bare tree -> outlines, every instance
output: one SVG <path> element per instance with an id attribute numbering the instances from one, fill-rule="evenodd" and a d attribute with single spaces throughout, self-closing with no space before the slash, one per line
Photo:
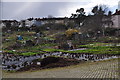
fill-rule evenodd
<path id="1" fill-rule="evenodd" d="M 111 22 L 111 18 L 110 18 L 112 13 L 110 10 L 108 13 L 108 7 L 105 5 L 97 5 L 94 7 L 93 8 L 91 11 L 93 14 L 94 15 L 90 15 L 86 18 L 84 26 L 82 28 L 86 30 L 88 32 L 93 32 L 95 36 L 97 33 L 104 35 L 102 36 L 106 35 L 104 34 L 105 26 L 106 23 Z"/>

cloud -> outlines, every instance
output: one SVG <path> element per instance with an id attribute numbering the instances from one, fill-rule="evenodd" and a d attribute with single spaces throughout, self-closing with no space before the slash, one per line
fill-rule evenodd
<path id="1" fill-rule="evenodd" d="M 110 10 L 113 12 L 116 11 L 114 10 L 118 8 L 118 4 L 119 0 L 87 0 L 89 2 L 84 3 L 82 2 L 78 2 L 79 4 L 72 5 L 71 9 L 70 7 L 68 7 L 69 13 L 75 13 L 76 9 L 80 8 L 84 8 L 87 15 L 88 14 L 89 14 L 94 6 L 99 5 L 106 5 L 109 9 Z M 80 3 L 83 3 L 83 5 L 80 5 Z M 70 17 L 70 14 L 66 14 L 69 15 Z M 85 1 L 87 1 L 85 0 L 83 0 Z M 120 5 L 119 6 L 120 8 Z"/>
<path id="2" fill-rule="evenodd" d="M 88 2 L 88 0 L 0 0 L 3 2 Z"/>

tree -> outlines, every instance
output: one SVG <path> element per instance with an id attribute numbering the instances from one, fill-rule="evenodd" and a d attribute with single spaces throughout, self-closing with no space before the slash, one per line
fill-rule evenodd
<path id="1" fill-rule="evenodd" d="M 85 19 L 86 16 L 85 15 L 84 8 L 81 8 L 76 10 L 76 14 L 70 14 L 72 15 L 71 18 L 74 18 L 76 23 L 79 25 L 81 24 L 79 23 L 83 23 Z"/>
<path id="2" fill-rule="evenodd" d="M 105 5 L 97 5 L 95 6 L 94 6 L 91 12 L 95 15 L 103 15 L 107 13 L 108 13 L 108 7 Z"/>
<path id="3" fill-rule="evenodd" d="M 98 6 L 95 6 L 94 8 L 93 6 L 92 13 L 94 13 L 94 15 L 96 15 L 98 10 Z"/>
<path id="4" fill-rule="evenodd" d="M 80 15 L 84 15 L 85 14 L 84 9 L 85 8 L 79 8 L 81 9 L 77 9 L 76 12 L 77 13 Z"/>
<path id="5" fill-rule="evenodd" d="M 89 15 L 85 21 L 85 24 L 83 28 L 84 29 L 88 32 L 91 32 L 91 30 L 94 34 L 95 36 L 99 31 L 101 35 L 101 32 L 104 37 L 105 33 L 104 35 L 105 25 L 111 23 L 111 18 L 110 18 L 112 13 L 110 10 L 108 13 L 108 7 L 104 5 L 98 5 L 100 6 L 96 5 L 97 6 L 93 7 L 94 8 L 90 11 L 94 14 L 93 15 Z"/>
<path id="6" fill-rule="evenodd" d="M 76 18 L 77 16 L 77 14 L 73 14 L 72 12 L 71 17 L 72 18 Z"/>
<path id="7" fill-rule="evenodd" d="M 110 10 L 108 13 L 108 16 L 112 17 L 110 16 L 112 16 L 112 12 Z"/>
<path id="8" fill-rule="evenodd" d="M 79 24 L 83 23 L 85 19 L 85 15 L 84 8 L 79 8 L 81 9 L 77 9 L 76 12 L 78 16 L 77 15 L 76 23 Z"/>

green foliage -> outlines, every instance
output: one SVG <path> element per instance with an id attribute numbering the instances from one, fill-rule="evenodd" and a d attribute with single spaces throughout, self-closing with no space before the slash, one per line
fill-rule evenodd
<path id="1" fill-rule="evenodd" d="M 86 53 L 99 54 L 120 54 L 120 51 L 118 50 L 116 50 L 112 48 L 107 47 L 109 48 L 105 47 L 107 48 L 103 47 L 95 47 L 91 49 L 81 50 L 73 51 L 69 51 L 69 53 Z"/>
<path id="2" fill-rule="evenodd" d="M 75 22 L 79 25 L 80 23 L 84 22 L 84 21 L 86 17 L 84 10 L 84 8 L 81 8 L 76 10 L 76 14 L 72 14 L 71 18 L 72 17 L 75 18 Z"/>
<path id="3" fill-rule="evenodd" d="M 43 52 L 38 53 L 30 52 L 26 52 L 24 53 L 19 54 L 21 55 L 28 56 L 38 54 L 45 53 Z"/>
<path id="4" fill-rule="evenodd" d="M 88 48 L 84 50 L 69 51 L 68 50 L 56 49 L 50 48 L 42 49 L 38 52 L 39 51 L 33 52 L 28 52 L 22 53 L 10 50 L 6 50 L 6 52 L 12 53 L 15 54 L 27 56 L 32 55 L 39 54 L 43 54 L 47 52 L 58 52 L 73 53 L 84 53 L 99 54 L 120 54 L 120 49 L 119 51 L 120 47 L 120 46 L 106 46 L 104 45 L 109 45 L 109 43 L 95 43 L 91 44 L 83 45 L 78 46 L 81 48 L 85 47 L 83 48 Z"/>
<path id="5" fill-rule="evenodd" d="M 100 54 L 120 54 L 120 49 L 119 51 L 120 46 L 111 46 L 113 45 L 109 46 L 104 46 L 106 45 L 110 45 L 110 43 L 92 43 L 94 44 L 81 45 L 79 47 L 89 48 L 85 50 L 82 50 L 72 51 L 69 53 L 87 53 Z"/>
<path id="6" fill-rule="evenodd" d="M 28 56 L 38 54 L 43 54 L 46 53 L 41 51 L 37 52 L 25 52 L 23 53 L 15 51 L 9 50 L 5 50 L 4 52 L 10 53 L 18 55 Z"/>
<path id="7" fill-rule="evenodd" d="M 92 45 L 89 44 L 85 45 L 80 45 L 80 47 L 85 47 L 88 49 L 82 50 L 71 51 L 59 49 L 45 49 L 42 51 L 53 52 L 60 52 L 73 53 L 86 53 L 99 54 L 120 54 L 120 50 L 119 49 L 120 47 L 118 46 L 103 46 L 108 43 L 102 43 L 100 44 L 102 45 L 97 45 L 101 43 L 96 43 L 95 43 Z"/>
<path id="8" fill-rule="evenodd" d="M 59 49 L 55 49 L 49 48 L 51 49 L 43 49 L 43 51 L 50 52 L 68 52 L 70 51 Z"/>

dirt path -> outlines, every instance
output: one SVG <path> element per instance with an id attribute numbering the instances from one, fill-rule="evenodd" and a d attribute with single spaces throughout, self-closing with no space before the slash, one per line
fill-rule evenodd
<path id="1" fill-rule="evenodd" d="M 114 59 L 112 60 L 103 61 L 95 62 L 89 62 L 73 66 L 66 67 L 60 68 L 48 69 L 42 70 L 31 72 L 30 71 L 24 72 L 11 73 L 3 72 L 3 78 L 118 78 L 118 59 Z"/>

